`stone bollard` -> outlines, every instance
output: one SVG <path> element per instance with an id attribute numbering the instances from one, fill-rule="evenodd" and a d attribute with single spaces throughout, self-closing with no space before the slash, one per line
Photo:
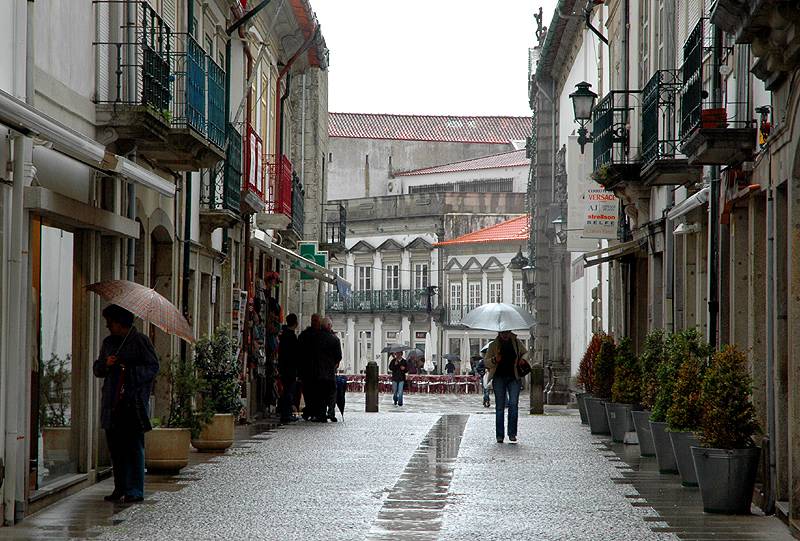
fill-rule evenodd
<path id="1" fill-rule="evenodd" d="M 378 364 L 374 361 L 369 361 L 366 366 L 365 389 L 365 412 L 379 412 L 378 401 Z"/>
<path id="2" fill-rule="evenodd" d="M 533 364 L 530 376 L 530 414 L 544 414 L 544 368 Z"/>

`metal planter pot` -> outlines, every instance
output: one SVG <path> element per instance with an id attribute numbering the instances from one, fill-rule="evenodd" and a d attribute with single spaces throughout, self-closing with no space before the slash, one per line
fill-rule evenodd
<path id="1" fill-rule="evenodd" d="M 668 432 L 672 445 L 682 485 L 688 487 L 698 487 L 697 475 L 691 451 L 691 447 L 699 447 L 700 443 L 692 432 Z"/>
<path id="2" fill-rule="evenodd" d="M 736 449 L 723 449 L 691 447 L 700 487 L 704 511 L 710 513 L 735 514 L 749 514 L 750 510 L 754 485 L 760 458 L 760 448 Z"/>
<path id="3" fill-rule="evenodd" d="M 631 414 L 632 408 L 632 404 L 626 404 L 606 402 L 605 405 L 608 422 L 612 437 L 612 441 L 619 443 L 625 442 L 625 434 L 634 430 L 633 420 Z"/>
<path id="4" fill-rule="evenodd" d="M 650 411 L 632 411 L 632 416 L 640 447 L 640 456 L 645 457 L 651 457 L 655 456 L 655 445 L 653 439 L 651 428 L 649 420 L 651 413 Z"/>
<path id="5" fill-rule="evenodd" d="M 610 435 L 610 430 L 603 400 L 593 397 L 587 397 L 584 399 L 587 412 L 587 416 L 591 434 L 604 435 Z"/>
<path id="6" fill-rule="evenodd" d="M 678 472 L 676 460 L 669 435 L 666 431 L 667 425 L 665 422 L 658 422 L 650 421 L 651 431 L 653 437 L 655 450 L 659 471 L 661 474 L 677 474 Z"/>
<path id="7" fill-rule="evenodd" d="M 576 399 L 580 415 L 581 424 L 588 425 L 588 417 L 586 409 L 585 399 L 592 396 L 587 393 L 576 393 Z"/>

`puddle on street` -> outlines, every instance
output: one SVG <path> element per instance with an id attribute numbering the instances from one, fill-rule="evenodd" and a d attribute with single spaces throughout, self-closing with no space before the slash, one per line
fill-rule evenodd
<path id="1" fill-rule="evenodd" d="M 368 540 L 382 540 L 386 539 L 401 540 L 432 539 L 440 529 L 444 509 L 447 504 L 448 492 L 463 434 L 469 415 L 444 415 L 437 421 L 417 448 L 397 482 L 390 491 L 367 537 Z"/>

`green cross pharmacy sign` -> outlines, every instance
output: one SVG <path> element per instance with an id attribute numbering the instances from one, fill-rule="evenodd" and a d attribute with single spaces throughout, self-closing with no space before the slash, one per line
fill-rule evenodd
<path id="1" fill-rule="evenodd" d="M 312 261 L 321 267 L 327 268 L 328 255 L 328 251 L 318 251 L 318 244 L 315 242 L 301 242 L 299 245 L 299 255 L 305 259 Z M 296 262 L 293 266 L 293 268 L 300 269 L 301 271 L 301 280 L 311 280 L 315 278 L 312 275 L 302 271 L 303 270 L 315 270 L 309 265 L 305 265 L 301 262 Z"/>

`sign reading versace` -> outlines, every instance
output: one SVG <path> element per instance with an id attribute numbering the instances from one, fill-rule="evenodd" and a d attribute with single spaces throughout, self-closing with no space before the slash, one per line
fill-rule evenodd
<path id="1" fill-rule="evenodd" d="M 585 197 L 586 205 L 585 220 L 582 237 L 584 238 L 607 239 L 616 239 L 618 234 L 619 208 L 619 202 L 615 195 L 611 192 L 600 189 L 593 188 L 588 190 Z"/>

